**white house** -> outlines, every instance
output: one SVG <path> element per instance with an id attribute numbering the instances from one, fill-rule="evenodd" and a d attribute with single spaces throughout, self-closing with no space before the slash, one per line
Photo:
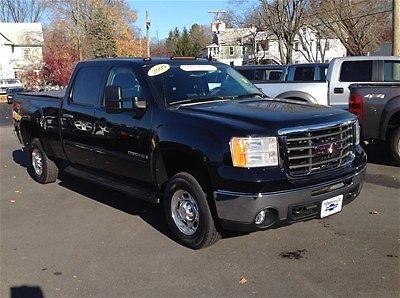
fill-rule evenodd
<path id="1" fill-rule="evenodd" d="M 213 43 L 205 48 L 203 56 L 234 66 L 246 64 L 280 64 L 281 58 L 279 48 L 279 40 L 272 32 L 266 31 L 259 31 L 254 27 L 248 28 L 228 28 L 223 31 L 215 33 Z M 294 50 L 292 56 L 293 63 L 322 62 L 328 62 L 336 57 L 342 57 L 346 56 L 346 50 L 342 43 L 337 39 L 326 37 L 320 37 L 315 31 L 308 27 L 303 27 L 296 36 L 293 46 Z"/>
<path id="2" fill-rule="evenodd" d="M 20 72 L 30 70 L 39 71 L 43 62 L 43 55 L 42 51 L 43 41 L 43 32 L 41 23 L 0 23 L 0 78 L 6 79 L 9 78 L 17 78 Z"/>

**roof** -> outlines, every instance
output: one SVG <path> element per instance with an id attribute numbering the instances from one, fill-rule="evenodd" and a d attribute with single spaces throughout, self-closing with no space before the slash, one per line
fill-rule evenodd
<path id="1" fill-rule="evenodd" d="M 0 23 L 0 34 L 9 41 L 12 45 L 35 46 L 41 46 L 43 43 L 43 32 L 41 23 Z"/>
<path id="2" fill-rule="evenodd" d="M 232 68 L 239 70 L 260 69 L 263 70 L 269 70 L 282 69 L 282 70 L 288 67 L 288 65 L 276 65 L 264 64 L 262 65 L 251 65 L 235 66 Z"/>
<path id="3" fill-rule="evenodd" d="M 347 56 L 349 57 L 345 57 L 335 58 L 332 60 L 337 61 L 357 61 L 374 60 L 396 60 L 400 61 L 400 57 L 398 56 Z"/>
<path id="4" fill-rule="evenodd" d="M 225 44 L 230 45 L 237 44 L 238 40 L 240 42 L 243 37 L 247 36 L 251 33 L 254 28 L 227 28 L 226 30 L 217 35 L 218 37 L 218 42 L 221 46 Z"/>
<path id="5" fill-rule="evenodd" d="M 144 66 L 144 65 L 167 64 L 171 65 L 192 64 L 201 64 L 226 65 L 219 62 L 214 61 L 210 61 L 207 59 L 187 57 L 174 57 L 170 58 L 166 57 L 158 57 L 146 58 L 140 57 L 130 58 L 120 57 L 118 58 L 107 58 L 84 61 L 79 62 L 80 65 L 91 64 L 105 64 L 111 65 L 116 62 L 121 63 L 131 63 L 136 65 L 140 65 Z"/>

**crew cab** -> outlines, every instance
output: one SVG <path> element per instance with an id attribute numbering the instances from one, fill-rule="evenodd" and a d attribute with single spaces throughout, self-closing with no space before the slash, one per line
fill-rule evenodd
<path id="1" fill-rule="evenodd" d="M 133 59 L 107 59 L 81 62 L 77 64 L 64 97 L 50 92 L 17 94 L 13 103 L 13 116 L 16 135 L 31 154 L 31 173 L 40 184 L 54 182 L 61 171 L 95 182 L 150 202 L 163 204 L 167 223 L 176 241 L 195 250 L 216 243 L 224 229 L 247 231 L 263 230 L 284 223 L 290 223 L 328 216 L 338 212 L 357 197 L 361 190 L 366 168 L 366 156 L 359 144 L 358 124 L 355 116 L 345 111 L 311 104 L 268 98 L 244 77 L 230 67 L 222 63 L 186 58 L 137 58 Z"/>
<path id="2" fill-rule="evenodd" d="M 383 141 L 387 143 L 388 151 L 396 163 L 400 164 L 400 61 L 396 64 L 391 64 L 386 67 L 386 82 L 378 84 L 354 84 L 350 86 L 349 107 L 349 111 L 358 117 L 361 128 L 361 135 L 363 140 L 370 141 Z M 397 77 L 394 75 L 397 69 Z"/>

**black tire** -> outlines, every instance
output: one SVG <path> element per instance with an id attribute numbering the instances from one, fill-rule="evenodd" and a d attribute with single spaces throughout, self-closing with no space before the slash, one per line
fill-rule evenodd
<path id="1" fill-rule="evenodd" d="M 42 146 L 39 139 L 36 138 L 31 141 L 30 152 L 30 171 L 34 179 L 38 182 L 42 184 L 51 183 L 56 181 L 58 176 L 58 167 L 53 161 L 49 159 Z M 41 171 L 38 170 L 37 161 L 36 162 L 36 169 L 34 159 L 36 159 L 40 154 L 41 166 Z"/>
<path id="2" fill-rule="evenodd" d="M 178 242 L 187 247 L 194 249 L 200 249 L 211 245 L 217 242 L 221 237 L 220 233 L 218 232 L 207 200 L 207 196 L 200 184 L 192 175 L 183 172 L 175 175 L 171 178 L 167 184 L 164 195 L 164 208 L 168 225 L 174 236 L 177 241 Z M 171 203 L 173 199 L 174 194 L 178 194 L 180 192 L 188 193 L 196 204 L 198 208 L 198 224 L 196 230 L 192 235 L 188 235 L 181 231 L 175 222 L 172 211 Z"/>
<path id="3" fill-rule="evenodd" d="M 399 127 L 394 130 L 393 131 L 390 136 L 389 145 L 390 151 L 393 158 L 396 163 L 400 163 L 400 127 Z"/>

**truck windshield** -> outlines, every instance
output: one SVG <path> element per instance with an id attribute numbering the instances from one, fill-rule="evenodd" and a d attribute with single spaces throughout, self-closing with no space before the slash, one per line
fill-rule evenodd
<path id="1" fill-rule="evenodd" d="M 158 95 L 161 98 L 169 105 L 217 99 L 242 98 L 256 96 L 263 96 L 265 95 L 243 76 L 228 66 L 216 64 L 182 64 L 178 65 L 158 64 L 149 67 L 145 69 L 147 76 Z"/>

